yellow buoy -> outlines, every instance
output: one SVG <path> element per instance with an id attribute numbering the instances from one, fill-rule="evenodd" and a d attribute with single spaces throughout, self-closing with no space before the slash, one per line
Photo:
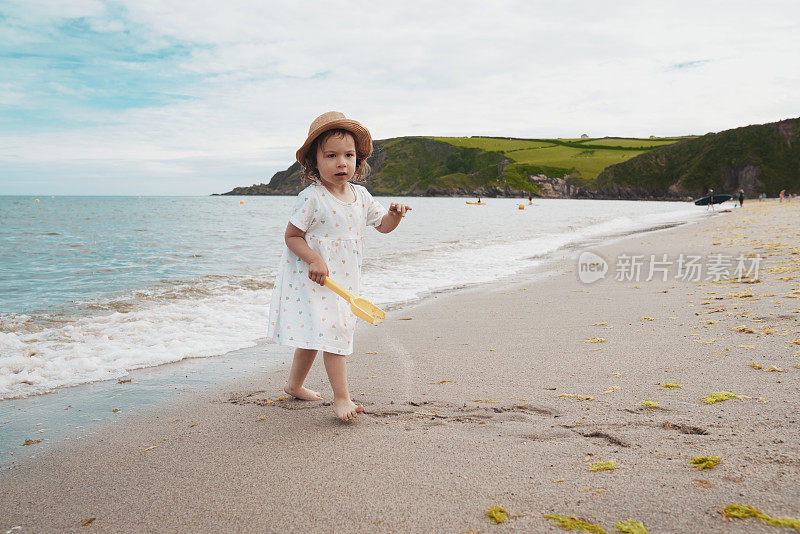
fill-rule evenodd
<path id="1" fill-rule="evenodd" d="M 38 203 L 39 201 L 38 197 L 36 200 L 35 198 L 35 202 Z"/>
<path id="2" fill-rule="evenodd" d="M 240 204 L 244 204 L 244 200 L 240 200 Z"/>
<path id="3" fill-rule="evenodd" d="M 519 210 L 524 210 L 525 208 L 524 204 L 519 204 L 518 207 Z"/>

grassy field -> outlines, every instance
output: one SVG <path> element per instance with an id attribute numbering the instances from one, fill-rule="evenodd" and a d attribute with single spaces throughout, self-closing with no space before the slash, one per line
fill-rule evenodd
<path id="1" fill-rule="evenodd" d="M 562 169 L 566 172 L 577 173 L 584 179 L 593 179 L 604 169 L 610 165 L 625 161 L 659 146 L 669 145 L 686 138 L 650 138 L 646 139 L 628 138 L 537 139 L 514 139 L 483 137 L 433 137 L 434 140 L 465 148 L 475 148 L 487 151 L 501 153 L 516 163 L 545 168 Z"/>
<path id="2" fill-rule="evenodd" d="M 587 139 L 579 141 L 586 146 L 604 146 L 629 147 L 638 148 L 645 147 L 652 148 L 672 144 L 683 139 L 688 139 L 689 137 L 683 138 L 658 138 L 646 139 L 624 138 L 613 138 Z"/>
<path id="3" fill-rule="evenodd" d="M 456 146 L 466 148 L 477 148 L 486 151 L 492 151 L 504 153 L 508 151 L 547 146 L 552 146 L 554 143 L 544 142 L 536 142 L 529 140 L 522 140 L 498 138 L 478 137 L 434 137 L 433 139 Z"/>
<path id="4" fill-rule="evenodd" d="M 625 151 L 596 149 L 588 147 L 581 149 L 556 145 L 551 147 L 535 149 L 519 150 L 506 153 L 506 156 L 518 163 L 564 168 L 569 170 L 574 169 L 579 172 L 582 177 L 591 179 L 596 177 L 603 169 L 610 165 L 622 162 L 644 152 L 637 150 L 629 150 Z"/>

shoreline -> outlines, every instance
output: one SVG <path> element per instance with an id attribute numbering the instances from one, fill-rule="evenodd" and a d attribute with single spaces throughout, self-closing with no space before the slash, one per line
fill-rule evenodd
<path id="1" fill-rule="evenodd" d="M 667 280 L 581 283 L 575 273 L 576 250 L 561 250 L 540 280 L 527 271 L 509 279 L 440 294 L 404 308 L 377 328 L 359 329 L 349 371 L 351 393 L 368 411 L 352 425 L 336 421 L 330 406 L 280 398 L 285 371 L 261 372 L 130 418 L 1 473 L 0 509 L 11 511 L 0 527 L 76 531 L 92 516 L 92 528 L 108 531 L 227 529 L 266 532 L 343 530 L 361 532 L 500 530 L 559 532 L 542 514 L 575 515 L 606 528 L 631 516 L 653 532 L 710 531 L 743 532 L 772 531 L 755 519 L 726 521 L 718 511 L 729 503 L 751 504 L 772 516 L 799 516 L 800 438 L 787 430 L 796 427 L 798 380 L 798 299 L 797 231 L 792 225 L 800 210 L 793 204 L 753 204 L 749 207 L 667 231 L 654 231 L 586 248 L 609 260 L 624 254 L 764 253 L 766 260 L 759 284 L 742 284 Z M 723 459 L 715 469 L 700 472 L 689 465 L 690 457 L 715 454 Z M 499 527 L 485 519 L 486 509 L 500 503 L 514 518 Z M 321 362 L 314 363 L 308 383 L 331 397 Z M 723 390 L 741 397 L 707 406 L 702 397 Z M 591 463 L 614 459 L 618 466 L 612 471 L 590 472 Z M 645 398 L 659 402 L 658 409 L 641 405 Z M 28 502 L 48 502 L 46 509 L 31 507 Z M 746 324 L 754 334 L 733 330 Z"/>
<path id="2" fill-rule="evenodd" d="M 113 225 L 103 224 L 106 239 L 98 239 L 100 254 L 82 257 L 92 269 L 55 269 L 65 278 L 61 284 L 38 282 L 62 252 L 75 249 L 69 236 L 34 227 L 43 251 L 53 251 L 32 266 L 21 248 L 11 266 L 17 273 L 30 273 L 15 285 L 9 278 L 3 286 L 8 290 L 6 313 L 0 314 L 4 333 L 2 352 L 14 362 L 0 388 L 0 397 L 13 398 L 109 377 L 123 377 L 132 367 L 156 365 L 198 355 L 218 354 L 252 345 L 264 335 L 259 316 L 265 312 L 273 276 L 272 267 L 282 244 L 277 228 L 282 218 L 270 215 L 269 224 L 255 232 L 260 239 L 248 239 L 246 228 L 260 228 L 255 218 L 261 213 L 279 213 L 285 200 L 266 198 L 243 210 L 235 203 L 222 206 L 199 199 L 173 203 L 156 200 L 148 206 L 135 202 L 122 202 L 134 213 L 155 211 L 165 214 L 165 230 L 159 230 L 159 218 L 131 230 L 130 244 L 163 233 L 167 242 L 181 239 L 169 213 L 195 209 L 200 204 L 231 219 L 229 243 L 241 242 L 245 249 L 226 264 L 230 245 L 215 244 L 213 227 L 202 231 L 193 254 L 186 253 L 179 241 L 163 247 L 163 279 L 153 274 L 148 257 L 131 252 L 130 276 L 118 268 L 104 269 L 106 255 L 114 256 Z M 665 221 L 693 219 L 704 211 L 656 202 L 632 205 L 608 201 L 581 203 L 565 200 L 541 201 L 535 209 L 519 211 L 514 200 L 496 200 L 477 212 L 455 199 L 418 199 L 420 214 L 419 227 L 384 242 L 377 233 L 367 236 L 367 250 L 373 250 L 365 260 L 367 284 L 363 289 L 377 303 L 412 301 L 427 291 L 496 279 L 531 265 L 530 258 L 541 258 L 557 247 L 595 235 L 636 230 Z M 97 357 L 101 368 L 84 370 L 81 362 Z M 491 226 L 488 231 L 470 221 L 473 216 Z M 47 216 L 71 210 L 69 202 Z M 141 351 L 141 347 L 163 346 L 160 350 Z M 225 327 L 215 317 L 224 317 L 231 326 Z M 444 224 L 441 234 L 427 231 Z M 199 303 L 203 314 L 193 321 Z M 270 245 L 266 249 L 258 245 L 262 238 Z M 105 203 L 85 200 L 97 208 Z M 451 272 L 454 262 L 463 267 Z"/>
<path id="3" fill-rule="evenodd" d="M 455 193 L 443 192 L 435 194 L 428 191 L 415 193 L 409 192 L 400 194 L 382 193 L 372 194 L 377 198 L 460 198 L 513 199 L 528 199 L 529 195 L 535 200 L 598 200 L 631 201 L 680 202 L 688 203 L 697 199 L 688 195 L 678 196 L 656 196 L 628 197 L 604 195 L 588 196 L 564 195 L 545 195 L 519 190 L 512 190 L 506 194 L 490 193 L 470 194 L 466 192 L 459 192 Z M 297 193 L 288 192 L 250 193 L 229 191 L 225 193 L 212 193 L 208 195 L 213 197 L 220 196 L 242 197 L 275 196 L 296 197 Z M 757 198 L 746 199 L 755 202 Z"/>
<path id="4" fill-rule="evenodd" d="M 261 343 L 255 346 L 209 357 L 187 358 L 176 362 L 131 370 L 124 379 L 111 379 L 58 388 L 45 393 L 0 401 L 0 469 L 10 468 L 9 464 L 19 464 L 29 462 L 45 452 L 57 451 L 64 443 L 113 427 L 128 417 L 134 417 L 162 408 L 172 402 L 180 402 L 196 393 L 218 387 L 220 380 L 232 382 L 258 368 L 275 369 L 284 363 L 278 346 Z M 24 445 L 26 440 L 42 440 L 33 447 Z"/>
<path id="5" fill-rule="evenodd" d="M 44 451 L 57 450 L 59 445 L 67 441 L 102 430 L 122 417 L 139 415 L 163 407 L 165 403 L 194 392 L 200 392 L 221 387 L 216 378 L 223 376 L 226 383 L 245 378 L 250 371 L 247 365 L 257 365 L 271 372 L 291 363 L 291 350 L 268 341 L 264 338 L 254 346 L 208 357 L 189 357 L 179 361 L 131 370 L 125 378 L 91 382 L 58 388 L 36 395 L 0 400 L 0 407 L 4 407 L 7 415 L 0 417 L 0 468 L 34 459 Z M 644 230 L 627 230 L 617 235 L 590 237 L 539 257 L 532 257 L 533 265 L 520 272 L 487 282 L 477 282 L 429 291 L 412 300 L 394 302 L 383 306 L 386 311 L 397 312 L 410 309 L 454 292 L 486 288 L 496 284 L 504 284 L 516 276 L 524 276 L 532 282 L 548 276 L 550 267 L 563 255 L 573 253 L 576 249 L 602 245 L 609 245 L 619 241 L 695 224 L 701 221 L 693 220 L 687 222 L 667 224 Z M 42 439 L 37 451 L 31 451 L 23 443 L 29 439 Z M 262 352 L 266 353 L 267 367 L 260 362 Z"/>

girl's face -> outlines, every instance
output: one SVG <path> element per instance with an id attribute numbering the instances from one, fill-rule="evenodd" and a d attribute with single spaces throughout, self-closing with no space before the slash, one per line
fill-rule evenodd
<path id="1" fill-rule="evenodd" d="M 332 135 L 317 147 L 317 167 L 321 179 L 326 185 L 340 187 L 353 178 L 357 161 L 355 139 L 350 133 L 343 135 Z"/>

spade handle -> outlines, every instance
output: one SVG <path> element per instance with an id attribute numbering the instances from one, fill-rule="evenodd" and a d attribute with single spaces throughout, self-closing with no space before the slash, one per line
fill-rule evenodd
<path id="1" fill-rule="evenodd" d="M 324 285 L 328 287 L 339 295 L 347 301 L 352 302 L 355 298 L 355 296 L 329 277 L 326 277 Z"/>

